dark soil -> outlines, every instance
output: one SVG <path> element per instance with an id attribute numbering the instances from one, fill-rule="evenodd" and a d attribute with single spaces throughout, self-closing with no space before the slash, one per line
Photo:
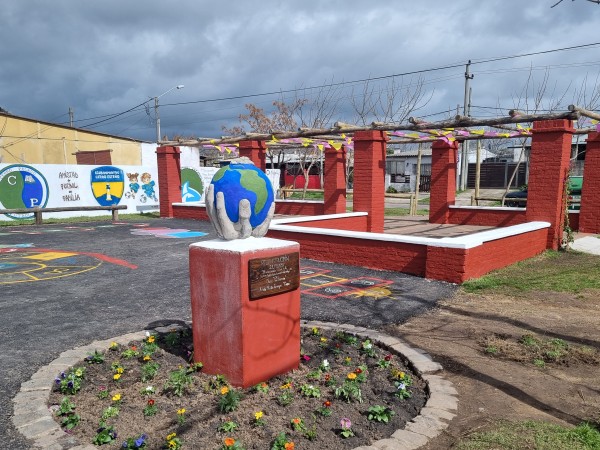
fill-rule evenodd
<path id="1" fill-rule="evenodd" d="M 372 357 L 362 349 L 362 341 L 359 337 L 354 344 L 350 335 L 318 330 L 317 335 L 311 330 L 303 330 L 301 365 L 298 370 L 267 381 L 268 392 L 261 392 L 253 388 L 241 390 L 243 396 L 238 409 L 223 415 L 218 407 L 222 386 L 215 377 L 191 370 L 192 383 L 180 398 L 165 386 L 171 372 L 187 366 L 192 347 L 190 332 L 173 332 L 156 338 L 160 348 L 150 357 L 161 366 L 153 380 L 141 382 L 142 354 L 143 342 L 133 342 L 113 350 L 97 349 L 105 355 L 102 363 L 81 362 L 74 367 L 85 367 L 85 377 L 80 391 L 70 398 L 75 405 L 75 411 L 81 418 L 80 423 L 71 431 L 83 443 L 91 443 L 96 435 L 103 410 L 113 404 L 112 397 L 117 393 L 121 394 L 118 417 L 105 419 L 106 426 L 113 426 L 118 435 L 116 439 L 102 448 L 122 448 L 124 440 L 146 434 L 147 449 L 165 448 L 167 435 L 175 432 L 185 448 L 206 449 L 222 449 L 225 438 L 233 438 L 245 449 L 270 449 L 277 435 L 284 432 L 288 442 L 294 442 L 296 449 L 343 449 L 366 445 L 389 436 L 418 413 L 426 401 L 425 383 L 415 375 L 398 355 L 393 354 L 388 362 L 385 358 L 390 352 L 374 344 Z M 358 384 L 362 392 L 362 403 L 355 401 L 347 402 L 335 396 L 335 389 L 348 379 L 348 374 L 359 372 L 362 366 L 362 371 L 353 382 Z M 395 412 L 388 423 L 369 420 L 367 410 L 374 405 L 386 406 Z M 413 381 L 407 389 L 411 396 L 405 400 L 396 396 L 396 383 L 400 371 Z M 354 436 L 345 438 L 340 435 L 342 418 L 350 419 Z M 49 406 L 55 410 L 65 396 L 56 390 L 50 395 Z M 303 396 L 301 387 L 311 385 L 320 390 L 319 398 Z M 293 391 L 293 402 L 284 407 L 277 401 L 284 391 Z M 155 416 L 145 417 L 143 411 L 151 397 L 158 411 Z M 119 363 L 125 370 L 118 382 L 113 380 L 113 363 Z M 233 432 L 222 432 L 217 429 L 228 420 L 239 425 Z M 134 346 L 140 355 L 126 359 L 121 354 Z M 300 417 L 306 430 L 294 430 L 291 420 Z M 98 396 L 101 385 L 109 389 L 109 396 L 101 400 Z M 157 391 L 149 397 L 140 393 L 150 384 Z M 184 424 L 178 423 L 178 409 L 186 410 Z M 255 425 L 255 412 L 264 412 L 261 425 Z M 330 363 L 327 371 L 318 370 L 325 358 Z M 327 408 L 331 413 L 328 417 L 317 412 Z M 326 401 L 332 402 L 329 408 L 323 407 Z M 311 431 L 316 433 L 312 440 L 309 435 Z M 291 382 L 291 388 L 281 388 Z"/>

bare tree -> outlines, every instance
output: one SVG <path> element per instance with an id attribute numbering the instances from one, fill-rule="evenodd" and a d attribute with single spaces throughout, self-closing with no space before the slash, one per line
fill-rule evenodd
<path id="1" fill-rule="evenodd" d="M 239 118 L 241 125 L 230 128 L 222 127 L 225 132 L 231 135 L 243 135 L 246 126 L 253 132 L 269 134 L 280 131 L 294 131 L 300 127 L 317 128 L 323 128 L 328 126 L 337 109 L 339 98 L 336 88 L 331 84 L 327 87 L 320 89 L 312 100 L 300 97 L 300 92 L 307 93 L 299 90 L 292 102 L 287 103 L 282 100 L 273 102 L 274 109 L 269 113 L 253 104 L 245 104 L 248 114 L 240 114 Z M 321 151 L 313 145 L 294 148 L 294 153 L 297 157 L 301 171 L 305 178 L 303 197 L 305 197 L 309 182 L 309 173 L 316 163 L 322 159 Z M 286 156 L 289 152 L 282 146 L 269 146 L 266 153 L 272 167 L 279 167 L 285 162 Z M 321 186 L 323 180 L 321 175 Z M 295 176 L 300 174 L 295 172 Z"/>
<path id="2" fill-rule="evenodd" d="M 352 92 L 351 102 L 356 118 L 355 122 L 365 125 L 373 121 L 386 122 L 404 122 L 415 111 L 425 106 L 431 98 L 433 91 L 427 99 L 423 87 L 424 83 L 422 78 L 412 79 L 405 83 L 404 77 L 392 77 L 383 88 L 377 90 L 371 81 L 364 82 L 361 93 Z"/>

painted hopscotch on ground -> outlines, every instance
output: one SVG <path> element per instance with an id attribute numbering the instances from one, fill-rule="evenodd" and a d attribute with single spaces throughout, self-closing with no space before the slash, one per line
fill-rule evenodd
<path id="1" fill-rule="evenodd" d="M 73 252 L 50 249 L 40 249 L 32 248 L 32 244 L 19 244 L 10 246 L 6 245 L 0 247 L 0 284 L 8 284 L 44 281 L 76 275 L 96 269 L 104 262 L 126 267 L 130 269 L 136 269 L 136 266 L 125 261 L 109 257 L 103 254 L 83 252 Z"/>
<path id="2" fill-rule="evenodd" d="M 330 275 L 331 270 L 307 266 L 303 266 L 300 270 L 301 291 L 302 293 L 330 299 L 345 297 L 355 298 L 366 297 L 378 299 L 381 298 L 394 298 L 390 286 L 394 283 L 391 281 L 367 276 L 350 279 Z"/>

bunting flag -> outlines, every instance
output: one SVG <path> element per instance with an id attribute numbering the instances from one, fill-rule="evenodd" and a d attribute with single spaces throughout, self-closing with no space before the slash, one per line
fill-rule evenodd
<path id="1" fill-rule="evenodd" d="M 441 140 L 447 142 L 455 141 L 457 136 L 467 137 L 470 136 L 495 137 L 501 138 L 520 137 L 529 137 L 532 133 L 530 127 L 524 127 L 519 124 L 514 132 L 505 132 L 487 131 L 484 129 L 474 129 L 472 130 L 464 129 L 444 128 L 440 130 L 424 130 L 420 132 L 411 132 L 395 131 L 387 132 L 388 135 L 407 138 L 417 142 L 420 140 L 431 140 L 432 137 L 437 137 Z"/>

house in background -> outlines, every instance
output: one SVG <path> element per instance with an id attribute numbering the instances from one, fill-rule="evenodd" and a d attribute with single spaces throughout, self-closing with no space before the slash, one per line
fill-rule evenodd
<path id="1" fill-rule="evenodd" d="M 78 164 L 93 165 L 156 165 L 156 144 L 129 138 L 111 135 L 33 119 L 11 115 L 5 111 L 0 111 L 0 163 L 9 164 L 15 163 L 36 164 L 65 164 L 74 165 Z"/>
<path id="2" fill-rule="evenodd" d="M 386 173 L 385 188 L 393 187 L 397 192 L 414 192 L 417 180 L 417 170 L 418 150 L 410 149 L 406 151 L 398 151 L 386 157 Z M 421 169 L 420 192 L 428 192 L 429 188 L 431 171 L 431 147 L 423 148 L 421 158 Z"/>

